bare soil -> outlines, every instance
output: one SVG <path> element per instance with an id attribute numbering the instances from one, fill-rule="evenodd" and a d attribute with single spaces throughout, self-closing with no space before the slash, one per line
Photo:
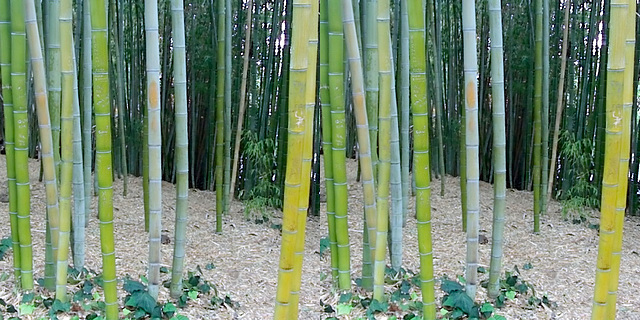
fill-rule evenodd
<path id="1" fill-rule="evenodd" d="M 598 243 L 597 230 L 588 228 L 588 222 L 597 224 L 597 211 L 587 223 L 574 224 L 561 218 L 561 204 L 551 201 L 547 216 L 542 217 L 540 234 L 532 234 L 532 192 L 507 190 L 507 219 L 505 227 L 504 268 L 511 271 L 516 264 L 523 279 L 534 286 L 539 296 L 545 294 L 558 306 L 531 308 L 522 299 L 509 302 L 496 312 L 510 319 L 589 319 L 591 310 Z M 215 194 L 208 191 L 191 190 L 189 194 L 189 227 L 185 270 L 193 271 L 200 265 L 206 279 L 216 286 L 221 296 L 228 295 L 239 307 L 212 308 L 210 302 L 200 299 L 179 312 L 191 319 L 271 319 L 273 314 L 279 255 L 280 231 L 268 225 L 245 221 L 242 203 L 232 202 L 229 215 L 224 218 L 223 234 L 215 234 Z M 120 279 L 127 275 L 137 278 L 146 273 L 148 250 L 147 235 L 144 231 L 142 184 L 140 178 L 130 176 L 128 195 L 122 196 L 122 179 L 114 182 L 114 202 L 117 274 Z M 466 255 L 465 234 L 461 231 L 459 178 L 446 177 L 445 196 L 440 196 L 438 179 L 432 182 L 434 260 L 436 277 L 463 275 Z M 327 234 L 324 202 L 319 216 L 308 219 L 299 319 L 323 319 L 331 315 L 322 313 L 320 300 L 334 304 L 338 297 L 329 279 L 321 280 L 321 274 L 330 274 L 329 254 L 319 255 L 319 241 Z M 626 217 L 618 297 L 618 319 L 640 319 L 640 218 Z M 352 252 L 352 278 L 360 277 L 362 232 L 362 187 L 356 180 L 356 163 L 349 160 L 349 218 Z M 45 196 L 43 183 L 32 183 L 32 225 L 35 278 L 43 277 L 45 226 L 44 222 Z M 96 217 L 96 198 L 94 198 L 87 236 L 87 267 L 99 271 L 101 267 L 98 224 Z M 419 271 L 415 218 L 410 213 L 404 231 L 404 268 Z M 163 183 L 163 230 L 173 240 L 175 189 L 172 184 Z M 481 183 L 481 232 L 490 239 L 493 195 L 492 185 Z M 19 301 L 12 277 L 0 283 L 0 297 L 16 305 Z M 7 203 L 0 203 L 0 238 L 10 235 Z M 162 264 L 170 269 L 173 246 L 172 242 L 162 247 Z M 491 244 L 480 245 L 480 264 L 488 268 Z M 0 265 L 0 273 L 13 274 L 10 254 Z M 31 181 L 38 180 L 39 162 L 30 161 Z M 6 181 L 5 157 L 0 157 L 0 181 Z M 478 302 L 486 299 L 485 289 L 479 288 Z M 282 213 L 273 212 L 272 222 L 278 224 Z M 162 289 L 160 299 L 168 299 L 168 290 Z M 37 310 L 33 317 L 46 315 L 44 310 Z M 356 319 L 356 312 L 341 319 Z M 534 267 L 526 271 L 522 266 L 529 263 Z M 211 271 L 204 267 L 211 263 L 216 267 Z M 386 319 L 389 315 L 380 315 L 378 319 Z M 413 198 L 409 210 L 413 213 Z"/>

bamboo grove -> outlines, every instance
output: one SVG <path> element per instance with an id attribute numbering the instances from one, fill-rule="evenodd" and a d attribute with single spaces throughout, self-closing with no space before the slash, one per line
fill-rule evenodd
<path id="1" fill-rule="evenodd" d="M 460 177 L 460 230 L 467 233 L 466 292 L 473 300 L 478 290 L 477 268 L 481 260 L 490 259 L 489 297 L 498 296 L 502 264 L 507 187 L 534 192 L 533 221 L 522 222 L 533 232 L 546 232 L 539 222 L 552 198 L 571 206 L 600 208 L 601 224 L 592 319 L 614 319 L 625 213 L 637 216 L 640 201 L 638 95 L 640 44 L 636 30 L 637 4 L 632 0 L 599 1 L 559 0 L 508 1 L 370 0 L 108 0 L 0 0 L 0 65 L 2 89 L 2 135 L 7 170 L 11 234 L 15 280 L 26 293 L 34 287 L 33 249 L 30 218 L 31 204 L 28 159 L 39 158 L 46 191 L 46 233 L 44 287 L 62 301 L 67 301 L 67 266 L 81 270 L 85 262 L 85 236 L 91 228 L 99 228 L 107 320 L 119 317 L 114 225 L 113 180 L 122 178 L 126 195 L 128 175 L 143 176 L 145 225 L 149 242 L 148 291 L 155 300 L 162 289 L 160 280 L 163 180 L 176 184 L 175 240 L 170 291 L 172 298 L 180 295 L 184 269 L 189 187 L 216 191 L 215 232 L 221 233 L 233 199 L 282 209 L 282 234 L 274 319 L 296 319 L 298 315 L 307 215 L 320 215 L 320 202 L 325 201 L 332 279 L 340 292 L 352 290 L 355 274 L 374 300 L 385 300 L 384 274 L 388 264 L 398 272 L 403 266 L 403 232 L 418 234 L 423 319 L 436 319 L 436 306 L 431 207 L 432 177 L 440 179 L 439 193 L 444 196 L 446 175 Z M 494 189 L 491 257 L 479 256 L 480 181 L 491 182 Z M 359 182 L 363 190 L 363 212 L 350 212 L 347 162 L 357 158 Z M 349 225 L 351 219 L 363 219 L 363 252 L 352 252 Z M 98 198 L 99 226 L 88 225 L 92 198 Z M 363 256 L 362 270 L 352 270 L 351 259 L 356 253 Z M 408 218 L 416 221 L 417 231 L 404 227 Z"/>

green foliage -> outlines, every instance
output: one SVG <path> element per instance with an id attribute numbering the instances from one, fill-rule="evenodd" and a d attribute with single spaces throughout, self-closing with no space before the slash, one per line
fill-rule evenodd
<path id="1" fill-rule="evenodd" d="M 560 193 L 557 197 L 561 200 L 563 205 L 562 214 L 565 219 L 570 219 L 576 221 L 584 220 L 586 214 L 584 208 L 596 208 L 599 204 L 599 200 L 597 183 L 590 181 L 594 173 L 592 162 L 594 147 L 590 139 L 577 140 L 574 134 L 568 131 L 563 131 L 560 136 L 561 145 L 560 154 L 565 160 L 565 166 L 564 170 L 568 170 L 569 176 L 573 177 L 571 187 L 563 193 L 565 194 Z"/>
<path id="2" fill-rule="evenodd" d="M 12 241 L 10 237 L 7 237 L 0 240 L 0 260 L 1 262 L 12 247 Z"/>
<path id="3" fill-rule="evenodd" d="M 275 144 L 274 140 L 270 138 L 259 140 L 258 135 L 252 131 L 246 130 L 243 134 L 243 139 L 244 145 L 243 154 L 252 165 L 250 171 L 244 174 L 255 180 L 255 185 L 249 190 L 247 194 L 241 194 L 241 197 L 244 201 L 244 211 L 246 220 L 254 220 L 258 223 L 269 221 L 270 215 L 266 208 L 274 208 L 281 207 L 281 189 L 272 181 L 276 173 L 276 161 Z"/>

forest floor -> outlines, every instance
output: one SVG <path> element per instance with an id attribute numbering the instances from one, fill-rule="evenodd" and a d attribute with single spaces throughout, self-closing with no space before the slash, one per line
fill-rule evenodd
<path id="1" fill-rule="evenodd" d="M 541 234 L 533 234 L 533 196 L 531 192 L 507 190 L 504 256 L 504 270 L 512 270 L 518 265 L 520 277 L 534 287 L 538 296 L 545 294 L 556 306 L 531 308 L 523 298 L 510 301 L 496 313 L 511 319 L 589 319 L 591 310 L 598 242 L 597 230 L 588 227 L 589 223 L 597 223 L 597 211 L 587 222 L 575 224 L 561 218 L 561 204 L 551 201 L 547 215 L 541 217 Z M 185 271 L 194 271 L 200 265 L 204 278 L 216 286 L 221 296 L 227 295 L 238 305 L 213 308 L 208 301 L 196 300 L 179 313 L 193 319 L 272 319 L 277 276 L 280 240 L 280 231 L 267 224 L 258 224 L 245 220 L 242 203 L 232 202 L 229 215 L 224 218 L 223 234 L 215 234 L 215 194 L 207 191 L 191 190 L 189 194 L 189 221 Z M 144 231 L 142 180 L 130 176 L 127 196 L 122 196 L 122 179 L 114 182 L 114 205 L 117 273 L 119 280 L 127 275 L 137 279 L 146 273 L 148 252 L 147 235 Z M 440 180 L 432 181 L 433 247 L 436 280 L 447 274 L 452 277 L 464 274 L 466 249 L 465 234 L 461 231 L 459 178 L 447 177 L 445 195 L 440 197 Z M 335 304 L 339 297 L 332 288 L 330 277 L 321 276 L 331 273 L 329 254 L 319 255 L 320 239 L 327 236 L 325 206 L 323 202 L 320 216 L 308 219 L 300 305 L 300 319 L 324 319 L 332 315 L 324 313 L 320 301 Z M 626 217 L 618 299 L 618 319 L 640 319 L 640 218 Z M 355 176 L 357 167 L 355 161 L 349 161 L 349 220 L 352 278 L 360 277 L 362 232 L 362 189 Z M 43 278 L 45 226 L 44 222 L 45 202 L 44 184 L 32 184 L 32 228 L 35 278 Z M 489 244 L 480 245 L 480 266 L 489 267 L 493 189 L 490 184 L 481 183 L 481 233 L 489 237 Z M 87 235 L 87 267 L 99 272 L 101 264 L 98 225 L 95 210 L 97 201 L 94 197 Z M 404 268 L 418 272 L 418 251 L 415 219 L 410 213 L 404 231 Z M 170 183 L 163 183 L 163 231 L 173 240 L 175 188 Z M 0 298 L 12 303 L 19 303 L 12 277 L 0 283 Z M 9 237 L 8 204 L 1 203 L 0 211 L 0 237 Z M 162 246 L 162 265 L 170 268 L 173 242 Z M 0 273 L 12 274 L 12 262 L 9 254 L 0 264 Z M 30 161 L 31 181 L 38 180 L 39 162 Z M 5 159 L 0 156 L 0 183 L 6 181 Z M 355 311 L 339 319 L 355 319 L 364 312 Z M 486 289 L 479 288 L 477 301 L 486 300 Z M 278 223 L 282 213 L 273 211 L 272 223 Z M 161 289 L 160 299 L 168 299 L 168 290 Z M 438 302 L 443 293 L 436 289 Z M 43 308 L 33 315 L 46 314 Z M 409 211 L 414 212 L 412 198 Z M 380 315 L 378 319 L 387 319 L 388 315 Z M 168 279 L 169 274 L 162 274 L 163 280 Z M 204 268 L 212 263 L 216 268 Z M 526 263 L 533 268 L 523 268 Z"/>

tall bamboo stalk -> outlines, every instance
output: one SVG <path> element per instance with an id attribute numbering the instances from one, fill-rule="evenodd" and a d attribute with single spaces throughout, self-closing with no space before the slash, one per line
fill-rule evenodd
<path id="1" fill-rule="evenodd" d="M 375 232 L 377 224 L 376 219 L 376 198 L 371 145 L 367 114 L 367 107 L 365 97 L 365 88 L 364 84 L 362 63 L 353 12 L 351 1 L 347 0 L 342 0 L 342 14 L 344 31 L 347 50 L 347 59 L 349 63 L 349 69 L 351 76 L 351 89 L 358 141 L 358 156 L 360 164 L 361 176 L 363 187 L 365 210 L 365 217 L 366 223 L 369 227 L 368 237 L 371 249 L 376 247 L 375 240 L 376 236 Z"/>
<path id="2" fill-rule="evenodd" d="M 73 171 L 73 135 L 74 131 L 73 106 L 75 99 L 74 82 L 75 76 L 73 55 L 74 51 L 73 42 L 72 0 L 60 0 L 59 24 L 60 44 L 61 90 L 61 142 L 60 189 L 59 208 L 60 226 L 58 244 L 58 252 L 56 268 L 56 299 L 64 302 L 68 302 L 67 289 L 67 275 L 71 222 L 71 202 Z"/>
<path id="3" fill-rule="evenodd" d="M 556 117 L 554 129 L 554 134 L 552 142 L 552 150 L 550 167 L 548 180 L 547 195 L 549 199 L 552 195 L 553 185 L 556 174 L 555 169 L 556 168 L 558 143 L 562 119 L 564 96 L 564 88 L 566 68 L 567 58 L 568 44 L 567 42 L 569 30 L 569 15 L 571 2 L 570 0 L 565 3 L 564 18 L 563 26 L 564 26 L 562 42 L 561 61 L 556 108 Z"/>
<path id="4" fill-rule="evenodd" d="M 602 188 L 600 230 L 598 256 L 596 268 L 595 289 L 592 311 L 592 319 L 607 319 L 609 296 L 609 288 L 612 278 L 614 265 L 612 253 L 616 239 L 616 216 L 617 198 L 619 185 L 621 152 L 623 143 L 623 126 L 625 82 L 625 45 L 628 27 L 628 10 L 629 6 L 627 0 L 620 0 L 611 2 L 609 28 L 609 51 L 607 64 L 606 107 L 606 127 L 604 165 Z"/>
<path id="5" fill-rule="evenodd" d="M 443 93 L 442 84 L 443 80 L 442 73 L 443 71 L 440 45 L 441 27 L 441 22 L 439 18 L 440 13 L 438 8 L 437 1 L 433 1 L 434 5 L 429 4 L 429 8 L 434 11 L 434 21 L 431 25 L 433 30 L 435 51 L 434 60 L 434 73 L 435 79 L 434 83 L 435 91 L 435 109 L 436 131 L 438 146 L 438 161 L 440 176 L 440 196 L 444 197 L 446 179 L 445 178 L 446 173 L 444 155 L 444 149 L 442 124 L 443 110 Z"/>
<path id="6" fill-rule="evenodd" d="M 347 139 L 345 109 L 344 84 L 345 80 L 344 69 L 344 37 L 341 12 L 339 0 L 328 0 L 329 13 L 328 22 L 329 65 L 328 75 L 332 126 L 331 130 L 332 148 L 332 162 L 334 190 L 334 201 L 336 236 L 338 255 L 338 282 L 340 290 L 349 290 L 351 285 L 350 270 L 349 234 L 347 221 L 348 207 L 348 195 L 346 165 L 346 151 Z"/>
<path id="7" fill-rule="evenodd" d="M 245 36 L 245 45 L 243 59 L 242 80 L 240 90 L 240 97 L 238 117 L 238 123 L 235 138 L 233 158 L 233 164 L 230 181 L 230 196 L 235 198 L 235 187 L 237 176 L 238 166 L 240 162 L 240 149 L 242 134 L 242 130 L 244 122 L 244 116 L 246 108 L 246 100 L 247 94 L 246 94 L 248 66 L 250 58 L 250 52 L 252 45 L 251 39 L 252 25 L 253 0 L 249 0 L 247 6 L 247 12 Z"/>
<path id="8" fill-rule="evenodd" d="M 542 38 L 542 88 L 541 121 L 541 174 L 540 197 L 540 210 L 542 214 L 546 214 L 547 206 L 547 192 L 549 165 L 548 145 L 549 131 L 549 4 L 550 0 L 543 0 L 543 15 Z"/>
<path id="9" fill-rule="evenodd" d="M 231 92 L 232 80 L 231 76 L 232 70 L 232 62 L 231 51 L 232 45 L 231 38 L 231 34 L 234 23 L 231 14 L 231 0 L 225 0 L 225 22 L 226 26 L 224 30 L 225 44 L 224 50 L 225 71 L 224 75 L 225 79 L 224 84 L 224 108 L 225 106 L 224 115 L 224 173 L 223 171 L 224 179 L 223 185 L 224 197 L 224 213 L 228 213 L 230 202 L 230 190 L 231 150 L 231 144 L 232 106 Z"/>
<path id="10" fill-rule="evenodd" d="M 176 204 L 175 235 L 171 288 L 170 293 L 173 298 L 179 297 L 182 293 L 182 278 L 184 265 L 187 221 L 188 217 L 188 198 L 189 178 L 188 157 L 187 98 L 186 53 L 183 0 L 172 0 L 171 4 L 172 20 L 173 59 L 174 67 L 175 105 L 176 141 Z"/>
<path id="11" fill-rule="evenodd" d="M 27 57 L 25 18 L 25 6 L 23 1 L 15 0 L 10 2 L 11 20 L 11 77 L 13 104 L 13 112 L 15 163 L 28 164 L 28 131 L 29 125 L 27 111 L 27 90 L 26 61 Z M 21 285 L 23 290 L 33 290 L 32 248 L 30 220 L 30 194 L 29 169 L 27 165 L 15 165 L 17 205 L 16 214 L 17 218 L 20 247 Z"/>
<path id="12" fill-rule="evenodd" d="M 398 106 L 396 90 L 395 65 L 393 58 L 393 51 L 391 47 L 388 50 L 392 52 L 391 71 L 391 102 L 389 106 L 390 110 L 390 153 L 390 180 L 391 210 L 389 213 L 389 239 L 390 244 L 389 248 L 392 268 L 399 272 L 402 266 L 402 258 L 403 250 L 402 245 L 404 216 L 406 216 L 405 208 L 403 206 L 403 190 L 402 181 L 400 139 L 398 116 Z"/>
<path id="13" fill-rule="evenodd" d="M 320 20 L 319 29 L 320 33 L 319 38 L 320 43 L 319 60 L 319 77 L 320 83 L 319 92 L 322 111 L 322 134 L 324 165 L 327 221 L 330 247 L 332 275 L 334 283 L 338 283 L 338 265 L 339 261 L 335 220 L 335 203 L 333 165 L 331 108 L 329 86 L 329 43 L 328 0 L 320 0 Z"/>
<path id="14" fill-rule="evenodd" d="M 145 0 L 145 21 L 146 59 L 147 92 L 148 134 L 147 139 L 148 143 L 149 169 L 149 248 L 148 293 L 157 300 L 160 282 L 160 249 L 162 206 L 162 182 L 161 149 L 162 141 L 160 99 L 160 74 L 157 0 Z"/>
<path id="15" fill-rule="evenodd" d="M 378 33 L 376 23 L 378 0 L 364 0 L 363 20 L 364 28 L 363 27 L 362 39 L 364 66 L 364 75 L 367 111 L 369 128 L 370 146 L 377 146 L 378 142 L 378 128 L 379 88 L 378 61 Z M 378 156 L 376 150 L 371 154 L 373 163 L 374 175 L 377 171 Z M 369 226 L 370 230 L 376 226 Z"/>
<path id="16" fill-rule="evenodd" d="M 429 124 L 426 69 L 426 35 L 425 2 L 421 0 L 407 0 L 408 9 L 410 66 L 411 105 L 413 117 L 414 139 L 414 160 L 413 164 L 416 193 L 416 215 L 419 247 L 420 265 L 420 285 L 422 293 L 423 315 L 424 319 L 435 319 L 436 315 L 435 294 L 433 271 L 433 261 L 431 223 L 430 182 L 429 133 Z"/>
<path id="17" fill-rule="evenodd" d="M 116 83 L 117 89 L 117 97 L 118 129 L 119 141 L 121 149 L 120 154 L 120 162 L 121 172 L 123 176 L 123 196 L 127 196 L 128 186 L 128 177 L 127 156 L 127 152 L 125 136 L 125 125 L 124 118 L 126 113 L 125 96 L 125 92 L 124 88 L 125 84 L 124 65 L 124 23 L 123 8 L 124 4 L 121 2 L 117 2 L 117 18 L 119 22 L 117 24 L 117 41 L 115 41 L 117 72 L 117 79 Z"/>
<path id="18" fill-rule="evenodd" d="M 316 97 L 316 66 L 318 50 L 318 21 L 319 1 L 311 1 L 310 32 L 308 43 L 308 65 L 313 67 L 308 69 L 306 81 L 305 100 L 305 127 L 303 147 L 302 151 L 303 155 L 302 160 L 302 180 L 301 193 L 299 197 L 298 214 L 298 231 L 294 254 L 294 268 L 291 288 L 288 318 L 294 320 L 298 318 L 299 306 L 299 300 L 305 243 L 305 233 L 311 182 L 311 168 L 313 156 L 313 144 L 314 132 L 313 128 Z"/>
<path id="19" fill-rule="evenodd" d="M 492 244 L 488 290 L 490 297 L 495 298 L 500 294 L 500 280 L 503 252 L 505 214 L 506 180 L 506 147 L 505 124 L 505 103 L 504 80 L 502 23 L 501 0 L 490 0 L 488 4 L 491 46 L 491 78 L 493 122 L 493 146 L 494 194 L 492 238 Z"/>
<path id="20" fill-rule="evenodd" d="M 20 285 L 20 247 L 18 230 L 17 207 L 16 170 L 15 164 L 14 137 L 13 102 L 13 95 L 11 83 L 11 21 L 10 0 L 2 0 L 0 3 L 0 70 L 1 74 L 4 116 L 4 144 L 5 148 L 8 185 L 9 205 L 9 214 L 11 230 L 11 236 L 13 255 L 13 260 L 15 283 Z"/>
<path id="21" fill-rule="evenodd" d="M 92 149 L 92 145 L 93 141 L 92 136 L 92 111 L 93 107 L 92 102 L 92 91 L 93 87 L 92 80 L 92 55 L 91 57 L 92 44 L 91 7 L 90 9 L 91 0 L 83 0 L 83 16 L 84 14 L 82 29 L 82 69 L 83 101 L 82 105 L 83 117 L 82 131 L 83 147 L 83 169 L 84 185 L 85 207 L 85 214 L 86 220 L 88 223 L 91 210 L 92 180 L 92 158 L 93 154 Z"/>
<path id="22" fill-rule="evenodd" d="M 308 45 L 314 26 L 311 25 L 311 4 L 309 0 L 297 0 L 292 3 L 292 30 L 296 30 L 291 34 L 291 58 L 289 75 L 290 79 L 289 86 L 289 103 L 288 150 L 304 150 L 305 132 L 308 126 L 306 116 L 306 85 L 309 60 Z M 303 152 L 288 152 L 287 157 L 284 200 L 283 207 L 282 240 L 279 265 L 274 319 L 287 319 L 291 305 L 291 287 L 294 282 L 295 250 L 298 239 L 299 199 L 302 195 L 304 179 L 302 175 Z"/>
<path id="23" fill-rule="evenodd" d="M 73 265 L 76 270 L 83 270 L 85 261 L 85 232 L 86 220 L 85 189 L 83 169 L 84 165 L 83 161 L 82 138 L 78 84 L 76 57 L 75 50 L 72 51 L 72 56 L 74 70 L 73 87 L 73 154 L 73 197 L 74 205 L 72 226 L 74 239 L 73 244 Z M 71 45 L 75 48 L 75 43 Z"/>
<path id="24" fill-rule="evenodd" d="M 217 69 L 215 109 L 216 114 L 215 153 L 215 177 L 216 199 L 216 232 L 222 232 L 222 220 L 224 209 L 224 123 L 224 111 L 225 105 L 224 94 L 225 86 L 224 82 L 225 78 L 225 46 L 230 44 L 225 43 L 225 1 L 221 0 L 217 2 L 217 46 L 216 61 Z"/>
<path id="25" fill-rule="evenodd" d="M 390 32 L 390 13 L 389 0 L 379 0 L 377 16 L 378 42 L 378 65 L 380 85 L 379 98 L 380 107 L 378 116 L 379 126 L 379 139 L 378 151 L 379 155 L 377 183 L 377 211 L 376 240 L 374 260 L 374 284 L 373 299 L 382 301 L 384 290 L 384 272 L 386 265 L 386 251 L 389 220 L 389 191 L 391 168 L 391 102 L 392 72 L 391 68 L 392 62 Z"/>
<path id="26" fill-rule="evenodd" d="M 535 67 L 534 78 L 533 122 L 534 127 L 533 148 L 533 180 L 534 202 L 534 232 L 539 232 L 540 225 L 539 218 L 541 210 L 541 180 L 542 168 L 541 164 L 542 158 L 542 117 L 543 65 L 543 45 L 542 40 L 543 32 L 543 0 L 535 0 L 535 34 L 534 63 Z"/>
<path id="27" fill-rule="evenodd" d="M 410 143 L 410 101 L 409 60 L 409 33 L 408 10 L 407 1 L 400 1 L 401 18 L 400 27 L 400 50 L 399 69 L 400 93 L 399 97 L 400 105 L 400 133 L 401 151 L 402 199 L 403 221 L 406 220 L 410 195 L 411 180 L 409 168 L 411 148 Z"/>
<path id="28" fill-rule="evenodd" d="M 60 140 L 61 82 L 61 39 L 59 22 L 60 6 L 60 0 L 50 0 L 46 6 L 47 8 L 44 24 L 46 24 L 45 32 L 46 56 L 47 83 L 48 91 L 48 102 L 50 111 L 53 140 L 53 149 L 56 168 L 56 173 L 59 174 L 60 166 Z M 52 226 L 52 243 L 54 258 L 57 253 L 57 226 Z M 53 217 L 52 219 L 57 219 L 57 217 Z"/>
<path id="29" fill-rule="evenodd" d="M 96 179 L 98 186 L 98 214 L 100 222 L 100 234 L 103 265 L 103 285 L 105 298 L 106 320 L 118 319 L 118 308 L 113 219 L 112 155 L 110 92 L 109 88 L 108 31 L 107 4 L 105 0 L 91 0 L 91 25 L 92 43 L 93 97 L 95 113 L 96 138 Z"/>
<path id="30" fill-rule="evenodd" d="M 465 114 L 466 173 L 467 197 L 467 243 L 466 274 L 466 294 L 474 300 L 476 294 L 477 286 L 478 244 L 479 218 L 480 211 L 479 198 L 479 145 L 478 122 L 477 79 L 477 50 L 475 10 L 475 2 L 471 0 L 463 0 L 462 5 L 462 23 L 464 46 Z"/>
<path id="31" fill-rule="evenodd" d="M 612 249 L 611 272 L 608 287 L 606 318 L 611 319 L 615 319 L 616 313 L 616 303 L 617 299 L 623 238 L 623 230 L 625 219 L 625 215 L 627 195 L 629 164 L 631 141 L 631 121 L 636 121 L 636 119 L 631 119 L 633 104 L 633 100 L 637 98 L 637 87 L 633 86 L 635 77 L 634 73 L 636 26 L 636 0 L 629 0 L 626 19 L 626 28 L 621 30 L 625 39 L 624 50 L 625 67 L 623 74 L 624 79 L 623 92 L 622 117 L 622 135 L 621 139 L 619 170 L 614 223 L 614 232 Z"/>

